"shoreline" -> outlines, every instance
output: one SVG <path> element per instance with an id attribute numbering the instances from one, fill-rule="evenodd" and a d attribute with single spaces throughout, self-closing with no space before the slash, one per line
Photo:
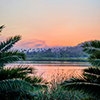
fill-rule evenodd
<path id="1" fill-rule="evenodd" d="M 88 59 L 86 58 L 28 58 L 24 61 L 64 61 L 77 62 L 88 62 Z"/>

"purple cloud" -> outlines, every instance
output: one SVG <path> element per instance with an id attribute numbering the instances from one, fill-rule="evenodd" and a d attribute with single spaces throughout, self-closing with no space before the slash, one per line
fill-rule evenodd
<path id="1" fill-rule="evenodd" d="M 47 47 L 46 43 L 44 42 L 46 41 L 35 39 L 31 40 L 21 41 L 16 45 L 15 44 L 15 48 L 38 48 Z"/>

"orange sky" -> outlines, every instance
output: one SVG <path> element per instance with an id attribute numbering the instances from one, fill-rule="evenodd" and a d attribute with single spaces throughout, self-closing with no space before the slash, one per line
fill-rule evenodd
<path id="1" fill-rule="evenodd" d="M 33 48 L 50 46 L 74 46 L 82 42 L 92 40 L 96 40 L 94 39 L 100 40 L 100 0 L 53 0 L 10 0 L 8 3 L 8 0 L 0 1 L 0 25 L 1 25 L 5 24 L 6 28 L 2 31 L 2 35 L 0 38 L 1 40 L 10 36 L 20 35 L 22 36 L 22 40 L 21 41 L 17 43 L 17 47 L 24 48 L 32 47 Z"/>

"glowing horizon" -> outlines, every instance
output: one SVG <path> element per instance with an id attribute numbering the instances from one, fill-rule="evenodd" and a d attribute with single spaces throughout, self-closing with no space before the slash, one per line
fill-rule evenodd
<path id="1" fill-rule="evenodd" d="M 36 0 L 38 1 L 32 0 L 13 0 L 7 1 L 9 0 L 3 0 L 5 1 L 0 0 L 1 1 L 0 6 L 0 25 L 1 25 L 5 24 L 6 28 L 2 31 L 0 39 L 6 38 L 11 36 L 20 35 L 22 36 L 22 40 L 16 44 L 18 45 L 16 46 L 24 48 L 25 46 L 30 48 L 31 47 L 40 47 L 51 46 L 49 47 L 56 46 L 76 46 L 76 45 L 85 41 L 96 40 L 100 40 L 100 27 L 99 29 L 100 23 L 100 0 L 89 0 L 85 1 L 79 0 L 47 0 Z"/>

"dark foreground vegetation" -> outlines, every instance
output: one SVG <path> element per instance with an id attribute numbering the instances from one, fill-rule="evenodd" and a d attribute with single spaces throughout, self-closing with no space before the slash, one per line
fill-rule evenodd
<path id="1" fill-rule="evenodd" d="M 100 41 L 94 40 L 96 41 L 92 41 L 89 43 L 85 43 L 83 46 L 83 51 L 87 53 L 88 55 L 89 53 L 89 58 L 88 58 L 90 63 L 94 66 L 93 67 L 89 67 L 89 68 L 84 70 L 83 75 L 80 79 L 76 78 L 73 78 L 69 80 L 65 80 L 65 81 L 61 83 L 61 85 L 66 91 L 66 89 L 69 90 L 77 90 L 82 92 L 83 93 L 87 93 L 95 97 L 95 99 L 99 100 L 100 98 L 100 67 L 99 69 L 100 65 Z"/>
<path id="2" fill-rule="evenodd" d="M 26 58 L 24 53 L 16 51 L 9 51 L 9 50 L 15 43 L 21 39 L 21 36 L 17 35 L 19 36 L 11 37 L 5 41 L 0 43 L 0 99 L 3 100 L 99 100 L 100 98 L 100 68 L 99 70 L 100 62 L 100 41 L 92 41 L 89 43 L 85 43 L 83 46 L 83 51 L 89 54 L 89 61 L 94 67 L 89 68 L 84 70 L 82 78 L 78 79 L 73 77 L 72 79 L 68 80 L 63 80 L 59 83 L 60 82 L 55 81 L 55 78 L 48 83 L 48 82 L 41 77 L 36 77 L 34 71 L 35 69 L 28 66 L 17 66 L 13 68 L 5 68 L 5 64 L 10 63 L 14 61 L 25 60 L 25 58 Z M 3 24 L 0 28 L 0 33 L 4 27 L 4 25 Z"/>

